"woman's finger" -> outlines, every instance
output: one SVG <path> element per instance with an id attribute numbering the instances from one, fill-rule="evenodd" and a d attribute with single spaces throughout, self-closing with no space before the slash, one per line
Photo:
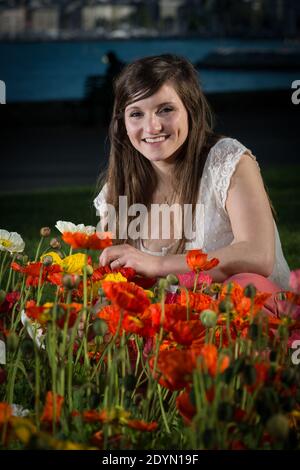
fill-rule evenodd
<path id="1" fill-rule="evenodd" d="M 121 247 L 117 246 L 113 246 L 115 247 L 108 247 L 104 249 L 100 256 L 99 261 L 102 266 L 105 266 L 115 259 L 116 259 L 121 255 L 120 250 Z"/>
<path id="2" fill-rule="evenodd" d="M 124 266 L 125 266 L 126 262 L 127 261 L 123 258 L 125 257 L 121 257 L 116 259 L 110 263 L 110 267 L 112 270 L 115 269 L 119 269 Z"/>

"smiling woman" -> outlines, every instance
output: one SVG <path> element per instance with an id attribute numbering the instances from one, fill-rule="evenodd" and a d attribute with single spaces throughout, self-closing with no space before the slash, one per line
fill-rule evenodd
<path id="1" fill-rule="evenodd" d="M 171 155 L 175 156 L 177 151 L 184 143 L 188 135 L 188 115 L 184 105 L 171 83 L 165 83 L 155 94 L 145 99 L 140 100 L 133 105 L 125 107 L 125 124 L 128 137 L 132 145 L 158 169 L 162 166 L 162 172 L 166 161 Z"/>
<path id="2" fill-rule="evenodd" d="M 213 130 L 211 113 L 205 97 L 199 85 L 198 76 L 191 63 L 184 58 L 168 54 L 140 59 L 127 66 L 115 83 L 115 101 L 110 130 L 111 149 L 108 169 L 101 192 L 94 202 L 100 216 L 108 223 L 109 205 L 116 209 L 116 244 L 104 250 L 100 258 L 101 265 L 110 264 L 112 268 L 120 266 L 131 266 L 139 273 L 151 276 L 163 276 L 171 272 L 182 274 L 188 270 L 185 254 L 188 249 L 202 249 L 212 257 L 218 258 L 220 262 L 210 273 L 215 281 L 221 282 L 239 277 L 243 283 L 250 279 L 258 285 L 263 279 L 272 293 L 288 285 L 289 269 L 283 255 L 276 225 L 273 218 L 270 202 L 265 190 L 258 165 L 251 151 L 235 139 L 216 135 Z M 141 233 L 155 212 L 156 236 L 123 239 L 118 221 L 125 216 L 121 213 L 120 196 L 125 196 L 129 210 L 124 219 L 129 226 L 135 213 L 132 209 L 134 204 L 145 205 L 148 209 L 148 220 L 139 220 Z M 166 239 L 162 230 L 164 221 L 156 206 L 162 207 L 167 200 L 168 205 L 192 206 L 191 225 L 202 229 L 189 231 L 194 235 L 189 239 L 184 230 L 179 238 L 174 234 L 180 222 L 176 217 L 175 210 L 170 216 L 170 233 Z M 204 210 L 197 211 L 199 204 Z"/>

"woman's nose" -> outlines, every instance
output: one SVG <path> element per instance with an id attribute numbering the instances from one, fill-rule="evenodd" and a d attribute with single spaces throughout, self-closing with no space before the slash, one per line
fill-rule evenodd
<path id="1" fill-rule="evenodd" d="M 145 126 L 145 130 L 150 133 L 156 133 L 161 131 L 162 127 L 161 121 L 157 115 L 153 114 L 148 117 Z"/>

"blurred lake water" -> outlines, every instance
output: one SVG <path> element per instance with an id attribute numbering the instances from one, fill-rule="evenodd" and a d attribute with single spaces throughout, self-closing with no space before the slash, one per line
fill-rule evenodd
<path id="1" fill-rule="evenodd" d="M 6 83 L 7 103 L 12 102 L 82 99 L 84 95 L 84 84 L 88 75 L 101 75 L 105 73 L 106 65 L 100 61 L 106 51 L 113 50 L 121 60 L 128 62 L 144 56 L 165 53 L 175 53 L 186 57 L 195 63 L 217 48 L 237 48 L 246 50 L 250 48 L 276 50 L 286 47 L 285 42 L 273 40 L 258 40 L 200 39 L 174 40 L 159 39 L 147 40 L 112 40 L 61 42 L 21 43 L 0 43 L 0 79 Z M 292 81 L 300 79 L 300 71 L 283 71 L 201 70 L 199 76 L 205 92 L 243 91 L 248 90 L 290 89 Z"/>

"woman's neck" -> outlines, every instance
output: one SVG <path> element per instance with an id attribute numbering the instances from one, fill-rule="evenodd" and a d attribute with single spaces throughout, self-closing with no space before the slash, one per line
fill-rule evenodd
<path id="1" fill-rule="evenodd" d="M 158 189 L 162 189 L 165 191 L 169 189 L 171 191 L 173 186 L 172 181 L 173 183 L 173 171 L 174 165 L 170 164 L 160 164 L 164 162 L 159 162 L 159 166 L 155 163 L 153 166 L 155 173 L 157 177 L 157 187 Z"/>

